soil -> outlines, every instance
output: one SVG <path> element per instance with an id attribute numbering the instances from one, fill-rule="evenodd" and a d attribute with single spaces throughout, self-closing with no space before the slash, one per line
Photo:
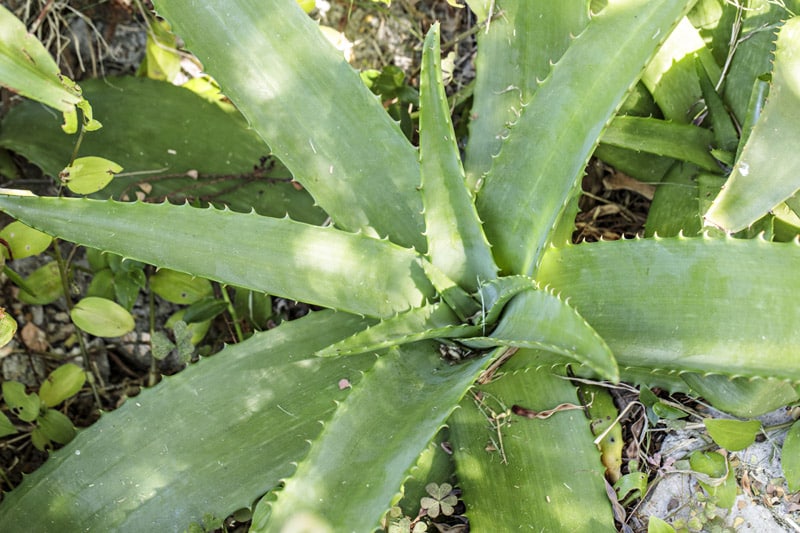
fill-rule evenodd
<path id="1" fill-rule="evenodd" d="M 411 84 L 416 86 L 423 33 L 435 19 L 442 24 L 443 55 L 455 52 L 455 70 L 447 92 L 457 94 L 474 78 L 474 19 L 468 9 L 455 9 L 438 0 L 396 0 L 389 5 L 365 0 L 318 0 L 316 16 L 324 24 L 344 34 L 343 47 L 350 49 L 354 67 L 378 69 L 389 64 L 402 68 Z M 106 75 L 134 74 L 144 54 L 146 31 L 137 3 L 130 0 L 49 2 L 9 0 L 8 4 L 42 41 L 49 44 L 63 71 L 75 80 Z M 152 303 L 156 323 L 161 324 L 178 308 L 142 291 L 134 308 L 137 330 L 119 340 L 90 339 L 87 345 L 88 363 L 96 382 L 65 402 L 62 410 L 77 427 L 89 427 L 98 417 L 99 410 L 112 410 L 165 375 L 179 371 L 184 364 L 175 353 L 161 362 L 150 357 L 150 316 Z M 65 362 L 85 363 L 63 298 L 47 306 L 20 304 L 17 287 L 0 276 L 0 303 L 19 320 L 20 330 L 15 341 L 0 349 L 0 368 L 3 380 L 18 380 L 35 390 L 49 372 Z M 645 531 L 649 513 L 672 518 L 696 505 L 697 484 L 688 475 L 681 478 L 671 472 L 663 444 L 697 435 L 672 428 L 649 431 L 644 410 L 638 405 L 638 391 L 624 388 L 614 392 L 619 409 L 632 405 L 622 420 L 625 432 L 626 460 L 637 459 L 651 479 L 663 479 L 645 502 L 615 507 L 621 531 Z M 642 236 L 653 188 L 635 181 L 600 161 L 592 160 L 587 169 L 574 238 L 575 242 Z M 774 482 L 774 476 L 742 466 L 740 477 L 746 504 L 736 503 L 746 523 L 774 531 L 798 531 L 799 499 Z M 9 491 L 46 459 L 46 454 L 35 449 L 26 433 L 0 439 L 0 491 Z M 84 292 L 92 276 L 80 249 L 61 243 L 61 255 L 78 267 L 73 281 L 74 297 Z M 236 342 L 230 318 L 219 317 L 198 353 L 216 353 L 225 342 Z M 46 191 L 54 183 L 22 160 L 15 160 L 24 175 L 13 184 Z M 273 323 L 304 315 L 309 306 L 280 299 L 273 299 Z M 24 275 L 52 258 L 38 257 L 12 263 L 15 270 Z M 743 512 L 756 502 L 774 521 L 762 522 Z M 230 517 L 226 520 L 226 531 L 243 531 L 247 524 Z M 672 399 L 699 413 L 705 408 L 687 397 Z M 4 90 L 0 117 L 15 100 Z M 677 490 L 659 490 L 679 478 Z M 732 518 L 727 524 L 745 527 Z M 0 175 L 0 188 L 7 185 Z M 0 228 L 9 220 L 0 218 Z"/>

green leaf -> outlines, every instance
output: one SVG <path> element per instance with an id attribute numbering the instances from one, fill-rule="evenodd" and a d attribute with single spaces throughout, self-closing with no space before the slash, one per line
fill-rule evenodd
<path id="1" fill-rule="evenodd" d="M 721 447 L 731 451 L 737 451 L 745 449 L 754 442 L 757 435 L 761 430 L 761 422 L 758 420 L 752 420 L 744 421 L 725 419 L 715 419 L 705 418 L 703 422 L 709 434 L 716 443 Z"/>
<path id="2" fill-rule="evenodd" d="M 191 521 L 200 521 L 207 512 L 221 517 L 251 503 L 294 471 L 292 463 L 305 456 L 304 440 L 315 438 L 323 428 L 317 421 L 326 420 L 351 389 L 339 390 L 338 381 L 346 376 L 357 390 L 362 373 L 376 361 L 373 355 L 333 359 L 312 358 L 307 355 L 363 327 L 362 319 L 341 313 L 322 312 L 294 321 L 255 336 L 193 366 L 132 398 L 110 416 L 104 416 L 90 428 L 83 431 L 63 449 L 52 453 L 50 459 L 13 491 L 5 495 L 0 511 L 0 524 L 23 524 L 30 531 L 68 530 L 78 523 L 84 528 L 122 531 L 182 531 Z M 190 464 L 203 465 L 188 476 L 186 468 Z"/>
<path id="3" fill-rule="evenodd" d="M 777 205 L 796 192 L 800 185 L 796 170 L 800 162 L 800 151 L 796 149 L 800 142 L 796 126 L 800 121 L 800 57 L 797 44 L 800 39 L 800 17 L 794 17 L 786 22 L 779 32 L 772 75 L 772 84 L 767 101 L 759 119 L 755 124 L 725 186 L 706 214 L 706 222 L 730 232 L 736 232 L 752 224 Z M 777 148 L 781 151 L 781 157 L 776 159 L 774 155 Z"/>
<path id="4" fill-rule="evenodd" d="M 70 312 L 70 316 L 75 325 L 89 334 L 101 337 L 118 337 L 135 329 L 135 322 L 133 317 L 125 308 L 110 300 L 91 296 L 84 298 L 74 305 Z"/>
<path id="5" fill-rule="evenodd" d="M 2 347 L 9 343 L 15 334 L 18 326 L 16 320 L 11 315 L 7 314 L 4 308 L 0 307 L 0 347 Z"/>
<path id="6" fill-rule="evenodd" d="M 327 347 L 316 354 L 320 356 L 347 355 L 379 350 L 394 346 L 422 340 L 438 338 L 453 338 L 477 334 L 479 330 L 478 326 L 461 325 L 457 317 L 447 305 L 440 303 L 434 303 L 423 307 L 414 309 L 385 320 L 333 345 Z"/>
<path id="7" fill-rule="evenodd" d="M 53 302 L 63 295 L 63 289 L 62 282 L 58 265 L 56 261 L 52 261 L 38 268 L 25 279 L 25 286 L 35 292 L 31 293 L 24 289 L 20 290 L 19 297 L 20 301 L 31 304 L 40 305 L 46 305 Z"/>
<path id="8" fill-rule="evenodd" d="M 9 419 L 4 413 L 0 412 L 0 437 L 4 437 L 10 435 L 18 433 L 17 428 L 13 425 Z"/>
<path id="9" fill-rule="evenodd" d="M 699 482 L 709 495 L 715 498 L 718 506 L 729 509 L 733 506 L 736 496 L 737 486 L 735 473 L 728 459 L 718 452 L 710 452 L 696 451 L 690 455 L 689 462 L 692 469 L 698 473 Z"/>
<path id="10" fill-rule="evenodd" d="M 292 176 L 274 157 L 267 158 L 269 149 L 238 112 L 229 113 L 186 89 L 144 78 L 108 78 L 81 82 L 84 93 L 91 100 L 96 113 L 106 124 L 103 129 L 83 137 L 80 154 L 99 155 L 117 162 L 127 171 L 115 177 L 101 194 L 119 199 L 147 198 L 153 200 L 169 199 L 176 203 L 203 198 L 219 206 L 225 205 L 240 212 L 256 211 L 269 216 L 282 217 L 288 212 L 293 219 L 320 224 L 326 216 L 305 190 L 297 190 L 291 182 Z M 24 156 L 52 176 L 56 176 L 73 154 L 74 140 L 64 135 L 56 118 L 39 104 L 23 102 L 12 108 L 2 122 L 0 144 Z"/>
<path id="11" fill-rule="evenodd" d="M 122 171 L 122 167 L 110 160 L 94 156 L 88 156 L 75 159 L 72 164 L 66 167 L 59 173 L 59 177 L 73 193 L 88 195 L 99 191 L 105 187 L 113 179 L 114 175 Z"/>
<path id="12" fill-rule="evenodd" d="M 675 529 L 671 525 L 665 521 L 655 516 L 650 515 L 648 522 L 648 526 L 647 533 L 675 533 Z"/>
<path id="13" fill-rule="evenodd" d="M 709 148 L 713 142 L 713 135 L 709 130 L 690 125 L 677 123 L 646 117 L 618 116 L 610 124 L 607 130 L 603 134 L 601 142 L 611 146 L 630 149 L 688 161 L 696 164 L 705 170 L 714 171 L 719 171 L 719 166 L 717 162 L 710 154 Z"/>
<path id="14" fill-rule="evenodd" d="M 40 387 L 38 394 L 45 406 L 49 407 L 53 407 L 70 397 L 76 394 L 82 387 L 86 380 L 86 372 L 80 367 L 71 363 L 67 363 L 60 366 L 52 372 L 47 377 Z"/>
<path id="15" fill-rule="evenodd" d="M 717 92 L 702 63 L 698 60 L 696 64 L 699 81 L 703 95 L 704 100 L 707 107 L 713 133 L 715 140 L 715 144 L 718 149 L 733 152 L 739 143 L 739 136 L 735 126 L 726 108 L 723 100 Z"/>
<path id="16" fill-rule="evenodd" d="M 470 292 L 477 290 L 479 283 L 493 280 L 497 273 L 489 245 L 483 232 L 471 197 L 466 187 L 464 174 L 442 79 L 439 37 L 439 23 L 432 25 L 424 42 L 420 87 L 420 168 L 422 179 L 422 197 L 428 245 L 428 255 L 432 263 L 460 286 Z"/>
<path id="17" fill-rule="evenodd" d="M 40 254 L 48 248 L 52 241 L 52 237 L 46 234 L 29 227 L 17 221 L 14 221 L 5 226 L 0 232 L 0 239 L 2 239 L 7 243 L 11 250 L 13 257 L 7 258 L 16 260 Z M 5 254 L 5 249 L 0 247 L 0 255 Z"/>
<path id="18" fill-rule="evenodd" d="M 389 316 L 419 305 L 434 294 L 416 253 L 385 241 L 292 221 L 226 211 L 160 204 L 133 204 L 77 199 L 62 199 L 0 195 L 0 209 L 41 229 L 75 242 L 121 254 L 158 266 L 195 274 L 200 277 L 314 304 L 371 316 Z M 205 241 L 224 246 L 225 254 L 198 253 L 198 246 Z M 166 235 L 162 228 L 171 228 Z"/>
<path id="19" fill-rule="evenodd" d="M 407 472 L 415 463 L 418 456 L 437 432 L 488 361 L 478 359 L 452 366 L 443 361 L 433 343 L 418 343 L 392 349 L 379 359 L 370 372 L 359 382 L 317 439 L 312 441 L 310 453 L 299 465 L 273 504 L 261 502 L 254 513 L 252 531 L 290 531 L 304 516 L 314 516 L 335 530 L 369 531 L 374 528 L 396 494 Z M 402 407 L 397 404 L 398 398 L 403 398 Z"/>
<path id="20" fill-rule="evenodd" d="M 628 366 L 651 373 L 657 370 L 722 374 L 727 376 L 772 377 L 800 382 L 800 353 L 795 349 L 800 342 L 800 308 L 784 296 L 800 290 L 800 247 L 793 243 L 772 243 L 758 240 L 695 238 L 696 239 L 645 239 L 604 242 L 550 249 L 543 260 L 538 282 L 551 286 L 577 310 L 608 344 L 615 356 L 625 378 Z M 771 265 L 769 277 L 764 276 L 764 264 Z"/>
<path id="21" fill-rule="evenodd" d="M 49 440 L 61 444 L 65 444 L 71 441 L 76 435 L 76 431 L 70 420 L 67 416 L 56 410 L 52 409 L 47 409 L 37 421 L 38 425 L 43 437 Z"/>
<path id="22" fill-rule="evenodd" d="M 598 452 L 593 442 L 588 420 L 581 409 L 559 412 L 544 420 L 518 418 L 508 412 L 514 404 L 538 411 L 553 408 L 562 403 L 578 404 L 574 386 L 547 371 L 522 371 L 505 373 L 503 377 L 475 390 L 480 399 L 477 406 L 473 395 L 467 396 L 449 420 L 459 483 L 463 491 L 462 499 L 467 502 L 471 529 L 475 531 L 514 531 L 522 524 L 536 524 L 537 529 L 552 531 L 588 532 L 615 531 Z M 575 502 L 580 502 L 580 512 L 575 512 Z M 525 353 L 521 349 L 514 358 Z"/>
<path id="23" fill-rule="evenodd" d="M 322 34 L 317 24 L 298 7 L 295 0 L 248 1 L 208 0 L 199 8 L 183 1 L 161 0 L 155 3 L 158 12 L 174 25 L 174 29 L 203 63 L 205 70 L 214 77 L 252 126 L 339 227 L 351 231 L 362 230 L 371 235 L 388 236 L 395 243 L 425 251 L 422 206 L 419 194 L 419 166 L 415 149 L 352 68 Z M 337 94 L 335 106 L 331 106 L 330 94 Z"/>
<path id="24" fill-rule="evenodd" d="M 558 2 L 521 2 L 504 0 L 474 0 L 468 3 L 482 21 L 491 13 L 493 18 L 485 22 L 487 27 L 476 35 L 479 44 L 474 66 L 479 74 L 475 79 L 465 163 L 468 187 L 475 191 L 483 181 L 484 174 L 490 170 L 493 158 L 499 151 L 510 124 L 518 119 L 524 103 L 530 101 L 532 95 L 539 87 L 539 80 L 544 80 L 572 41 L 574 35 L 581 34 L 589 19 L 588 0 L 562 0 Z"/>
<path id="25" fill-rule="evenodd" d="M 469 339 L 468 346 L 487 347 L 500 345 L 542 349 L 561 354 L 586 364 L 606 379 L 613 381 L 619 381 L 619 372 L 614 356 L 606 343 L 577 312 L 557 296 L 544 290 L 531 289 L 520 293 L 511 300 L 497 326 L 486 336 Z"/>
<path id="26" fill-rule="evenodd" d="M 790 492 L 797 492 L 800 488 L 800 421 L 796 421 L 791 427 L 787 434 L 782 448 L 781 463 L 784 476 L 786 479 Z"/>
<path id="27" fill-rule="evenodd" d="M 207 297 L 194 303 L 186 309 L 183 319 L 188 323 L 192 323 L 209 321 L 221 314 L 227 309 L 228 305 L 225 301 L 214 297 Z"/>
<path id="28" fill-rule="evenodd" d="M 680 376 L 692 389 L 696 393 L 704 398 L 718 409 L 739 417 L 750 418 L 764 414 L 797 401 L 800 397 L 797 390 L 783 379 L 761 379 L 733 378 L 729 376 L 684 372 Z"/>
<path id="29" fill-rule="evenodd" d="M 43 103 L 64 113 L 74 112 L 74 106 L 82 100 L 80 89 L 69 83 L 63 83 L 57 65 L 43 45 L 34 35 L 28 32 L 24 24 L 18 19 L 5 6 L 0 6 L 0 78 L 2 85 L 26 97 Z"/>
<path id="30" fill-rule="evenodd" d="M 692 3 L 687 1 L 618 0 L 608 3 L 600 13 L 593 16 L 583 33 L 577 36 L 523 110 L 496 159 L 477 198 L 477 206 L 498 265 L 504 272 L 531 275 L 535 270 L 551 236 L 551 230 L 559 221 L 569 201 L 578 191 L 585 166 L 603 131 L 660 43 L 659 36 L 665 38 Z M 576 85 L 574 79 L 584 79 L 599 64 L 607 65 L 602 76 L 592 77 Z"/>
<path id="31" fill-rule="evenodd" d="M 27 394 L 25 391 L 25 385 L 19 382 L 13 381 L 4 381 L 2 384 L 3 397 L 6 403 L 23 422 L 31 422 L 36 420 L 40 413 L 41 405 L 40 398 L 34 394 Z"/>
<path id="32" fill-rule="evenodd" d="M 210 282 L 206 279 L 168 269 L 161 269 L 149 278 L 150 287 L 155 294 L 170 302 L 183 305 L 195 303 L 211 295 L 213 290 Z"/>

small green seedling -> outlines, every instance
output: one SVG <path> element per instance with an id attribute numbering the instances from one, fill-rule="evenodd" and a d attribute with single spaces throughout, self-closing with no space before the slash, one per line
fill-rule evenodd
<path id="1" fill-rule="evenodd" d="M 28 423 L 32 442 L 37 449 L 44 451 L 53 447 L 52 443 L 66 444 L 74 438 L 76 432 L 69 418 L 54 407 L 76 394 L 82 387 L 87 379 L 83 369 L 71 363 L 67 363 L 54 370 L 41 385 L 37 393 L 28 394 L 24 384 L 14 381 L 3 382 L 2 387 L 3 396 L 6 404 L 21 422 Z M 12 435 L 19 432 L 4 413 L 0 413 L 0 436 Z"/>

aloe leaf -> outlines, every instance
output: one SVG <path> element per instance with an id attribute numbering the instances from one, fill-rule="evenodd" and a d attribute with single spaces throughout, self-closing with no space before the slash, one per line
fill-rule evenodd
<path id="1" fill-rule="evenodd" d="M 753 223 L 800 188 L 796 170 L 800 162 L 800 136 L 797 132 L 797 125 L 800 121 L 800 55 L 797 44 L 800 40 L 800 17 L 794 17 L 786 22 L 779 32 L 772 75 L 772 84 L 768 98 L 758 121 L 754 126 L 737 162 L 725 186 L 706 214 L 706 221 L 729 232 L 739 231 Z M 781 147 L 782 158 L 774 158 L 775 147 Z"/>
<path id="2" fill-rule="evenodd" d="M 532 274 L 550 238 L 551 230 L 559 221 L 567 205 L 579 186 L 585 165 L 603 131 L 659 44 L 690 6 L 691 2 L 628 0 L 608 1 L 602 12 L 594 16 L 583 32 L 575 38 L 526 106 L 497 157 L 477 198 L 478 211 L 485 224 L 485 230 L 493 249 L 498 266 L 507 273 Z M 602 73 L 595 73 L 595 64 L 609 65 Z M 577 86 L 574 79 L 583 79 Z M 565 161 L 564 152 L 571 155 Z"/>
<path id="3" fill-rule="evenodd" d="M 380 350 L 393 346 L 427 339 L 459 337 L 478 334 L 479 330 L 477 326 L 461 325 L 461 321 L 445 303 L 435 303 L 423 307 L 414 309 L 385 320 L 333 345 L 327 347 L 316 354 L 320 356 L 345 355 Z"/>
<path id="4" fill-rule="evenodd" d="M 327 215 L 315 206 L 307 192 L 295 190 L 291 182 L 291 174 L 271 157 L 261 169 L 260 158 L 270 155 L 269 149 L 238 113 L 228 113 L 189 90 L 145 78 L 124 77 L 82 81 L 83 93 L 92 103 L 95 116 L 104 122 L 104 127 L 84 137 L 79 154 L 103 156 L 125 167 L 125 174 L 117 176 L 100 194 L 121 199 L 144 197 L 157 200 L 167 198 L 175 202 L 200 199 L 247 213 L 253 208 L 261 214 L 279 217 L 289 213 L 292 218 L 311 223 L 322 223 Z M 39 104 L 24 102 L 12 108 L 4 119 L 0 131 L 0 144 L 22 155 L 53 177 L 70 161 L 75 141 L 61 131 L 59 120 Z"/>
<path id="5" fill-rule="evenodd" d="M 0 195 L 0 209 L 36 228 L 70 241 L 111 252 L 144 262 L 225 283 L 349 312 L 384 318 L 417 306 L 434 294 L 416 253 L 385 241 L 292 221 L 213 209 L 202 209 L 166 204 L 123 203 L 96 200 Z"/>
<path id="6" fill-rule="evenodd" d="M 496 327 L 487 336 L 468 339 L 467 345 L 478 347 L 488 347 L 501 345 L 542 349 L 562 354 L 586 364 L 606 379 L 619 381 L 619 372 L 613 354 L 605 342 L 577 312 L 557 296 L 545 290 L 531 289 L 518 294 L 505 306 L 504 313 Z"/>
<path id="7" fill-rule="evenodd" d="M 210 0 L 197 5 L 175 0 L 155 1 L 158 10 L 174 27 L 250 123 L 292 173 L 340 227 L 389 237 L 398 244 L 425 250 L 421 199 L 416 189 L 419 184 L 419 166 L 415 149 L 359 77 L 294 0 L 276 0 L 265 3 L 257 0 Z"/>
<path id="8" fill-rule="evenodd" d="M 642 76 L 642 81 L 650 92 L 666 119 L 681 123 L 690 123 L 693 117 L 693 107 L 703 98 L 697 74 L 696 64 L 700 63 L 715 83 L 721 75 L 720 69 L 698 31 L 687 18 L 683 17 L 648 65 Z"/>
<path id="9" fill-rule="evenodd" d="M 500 0 L 470 2 L 470 6 L 481 19 L 492 9 L 501 14 L 486 22 L 486 29 L 477 34 L 479 44 L 475 64 L 480 74 L 476 77 L 465 164 L 468 184 L 473 191 L 492 166 L 492 157 L 498 153 L 509 124 L 517 120 L 523 105 L 539 87 L 539 80 L 545 79 L 556 61 L 560 58 L 572 40 L 572 36 L 580 33 L 589 19 L 589 0 L 564 0 L 557 2 L 529 2 L 522 4 L 516 1 Z"/>
<path id="10" fill-rule="evenodd" d="M 660 155 L 691 162 L 708 171 L 720 171 L 717 161 L 710 155 L 710 148 L 714 141 L 714 137 L 711 131 L 694 126 L 644 117 L 620 116 L 614 119 L 604 133 L 601 142 L 608 145 L 643 152 Z"/>
<path id="11" fill-rule="evenodd" d="M 401 484 L 408 472 L 486 364 L 488 359 L 478 359 L 452 366 L 443 361 L 433 343 L 416 343 L 391 350 L 377 361 L 327 423 L 320 437 L 312 442 L 310 451 L 272 504 L 260 503 L 254 514 L 252 531 L 295 531 L 303 519 L 315 519 L 327 524 L 331 531 L 369 531 L 376 527 L 394 497 L 398 495 Z"/>
<path id="12" fill-rule="evenodd" d="M 437 292 L 463 322 L 480 310 L 478 303 L 462 288 L 446 275 L 438 268 L 428 261 L 423 261 L 422 266 L 429 280 Z"/>
<path id="13" fill-rule="evenodd" d="M 800 353 L 795 349 L 800 341 L 800 308 L 784 296 L 799 289 L 800 249 L 796 243 L 772 243 L 757 239 L 676 238 L 672 239 L 645 239 L 597 243 L 548 250 L 540 270 L 538 282 L 548 284 L 570 303 L 608 343 L 620 366 L 750 377 L 774 377 L 800 382 Z M 764 264 L 774 265 L 768 278 L 763 275 Z"/>
<path id="14" fill-rule="evenodd" d="M 603 480 L 603 469 L 589 426 L 589 421 L 581 410 L 567 410 L 542 420 L 517 418 L 509 412 L 514 404 L 536 411 L 551 409 L 562 403 L 578 404 L 575 388 L 566 381 L 547 372 L 520 371 L 504 374 L 502 378 L 477 389 L 483 411 L 479 410 L 472 395 L 465 398 L 449 420 L 457 473 L 472 531 L 516 531 L 521 524 L 534 526 L 536 530 L 585 532 L 616 531 Z M 575 503 L 580 501 L 580 512 L 576 512 Z"/>
<path id="15" fill-rule="evenodd" d="M 645 235 L 649 237 L 657 235 L 661 237 L 674 237 L 680 235 L 694 236 L 702 232 L 702 222 L 699 210 L 699 197 L 700 191 L 696 181 L 700 171 L 694 164 L 678 161 L 673 164 L 661 180 L 653 198 L 647 220 L 645 224 Z"/>
<path id="16" fill-rule="evenodd" d="M 758 379 L 736 378 L 732 379 L 728 376 L 716 375 L 705 375 L 698 373 L 687 372 L 681 373 L 681 377 L 691 388 L 693 392 L 703 397 L 716 408 L 736 416 L 748 418 L 756 417 L 800 400 L 798 392 L 791 384 L 779 379 Z"/>
<path id="17" fill-rule="evenodd" d="M 46 49 L 38 39 L 27 31 L 24 24 L 5 7 L 0 5 L 0 84 L 24 96 L 43 103 L 64 113 L 73 112 L 77 104 L 82 101 L 80 90 L 62 82 L 58 67 Z"/>
<path id="18" fill-rule="evenodd" d="M 429 31 L 424 42 L 420 87 L 420 168 L 422 179 L 421 188 L 429 256 L 432 263 L 460 286 L 471 292 L 475 291 L 480 282 L 495 279 L 497 272 L 489 245 L 484 234 L 471 197 L 466 187 L 464 174 L 442 79 L 439 37 L 439 26 L 437 22 Z"/>
<path id="19" fill-rule="evenodd" d="M 728 113 L 723 100 L 716 90 L 708 74 L 702 64 L 698 60 L 696 67 L 699 81 L 710 120 L 710 124 L 714 135 L 716 147 L 722 150 L 733 152 L 737 147 L 739 140 L 739 136 L 731 117 Z"/>
<path id="20" fill-rule="evenodd" d="M 303 440 L 314 438 L 322 428 L 317 421 L 327 419 L 348 392 L 339 390 L 338 381 L 346 377 L 357 388 L 361 374 L 376 361 L 372 355 L 335 359 L 310 358 L 306 355 L 363 327 L 362 321 L 348 314 L 322 312 L 257 335 L 195 365 L 130 399 L 118 410 L 103 417 L 50 459 L 8 495 L 0 508 L 0 520 L 8 531 L 73 530 L 76 524 L 88 529 L 123 531 L 185 531 L 191 521 L 199 522 L 207 512 L 222 517 L 251 503 L 293 471 L 292 462 L 303 456 Z"/>
<path id="21" fill-rule="evenodd" d="M 790 491 L 795 492 L 800 491 L 800 421 L 796 421 L 790 428 L 785 440 L 782 450 L 781 463 L 783 472 L 787 482 Z"/>

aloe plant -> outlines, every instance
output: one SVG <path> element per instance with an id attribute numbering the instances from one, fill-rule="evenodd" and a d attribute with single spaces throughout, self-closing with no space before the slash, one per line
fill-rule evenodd
<path id="1" fill-rule="evenodd" d="M 416 149 L 294 0 L 211 0 L 198 4 L 161 0 L 154 3 L 259 135 L 333 221 L 329 226 L 211 208 L 2 193 L 0 208 L 26 224 L 58 237 L 155 265 L 329 308 L 234 345 L 131 399 L 57 452 L 0 505 L 0 521 L 28 529 L 180 530 L 210 514 L 219 517 L 254 504 L 253 531 L 370 531 L 411 486 L 428 483 L 422 459 L 443 427 L 448 426 L 456 478 L 475 531 L 511 531 L 523 525 L 543 530 L 596 531 L 615 529 L 589 419 L 575 410 L 553 409 L 562 404 L 579 404 L 574 385 L 563 378 L 567 368 L 578 375 L 700 393 L 734 412 L 753 414 L 796 400 L 800 373 L 797 291 L 798 244 L 735 238 L 721 231 L 610 242 L 570 244 L 584 167 L 605 134 L 621 163 L 682 158 L 713 172 L 706 129 L 653 120 L 614 117 L 632 109 L 629 94 L 645 94 L 667 110 L 689 106 L 658 86 L 677 63 L 651 60 L 679 23 L 703 42 L 685 18 L 694 1 L 626 0 L 517 3 L 475 0 L 469 4 L 486 26 L 480 34 L 470 138 L 462 164 L 442 84 L 437 25 L 425 38 L 420 85 L 420 145 Z M 792 193 L 789 168 L 796 168 L 799 151 L 784 152 L 765 123 L 771 117 L 786 144 L 799 140 L 792 121 L 779 119 L 782 110 L 798 105 L 797 50 L 799 19 L 790 19 L 779 32 L 772 83 L 781 99 L 769 100 L 742 145 L 737 181 L 743 180 L 743 159 L 754 155 L 753 168 L 769 160 L 786 190 L 755 210 L 761 217 Z M 715 202 L 708 219 L 731 232 L 754 221 L 734 218 L 742 195 Z M 503 418 L 510 405 L 524 406 L 525 412 L 555 411 L 547 419 Z M 636 131 L 671 132 L 667 144 L 652 133 L 642 155 Z M 700 218 L 697 197 L 684 208 Z"/>

